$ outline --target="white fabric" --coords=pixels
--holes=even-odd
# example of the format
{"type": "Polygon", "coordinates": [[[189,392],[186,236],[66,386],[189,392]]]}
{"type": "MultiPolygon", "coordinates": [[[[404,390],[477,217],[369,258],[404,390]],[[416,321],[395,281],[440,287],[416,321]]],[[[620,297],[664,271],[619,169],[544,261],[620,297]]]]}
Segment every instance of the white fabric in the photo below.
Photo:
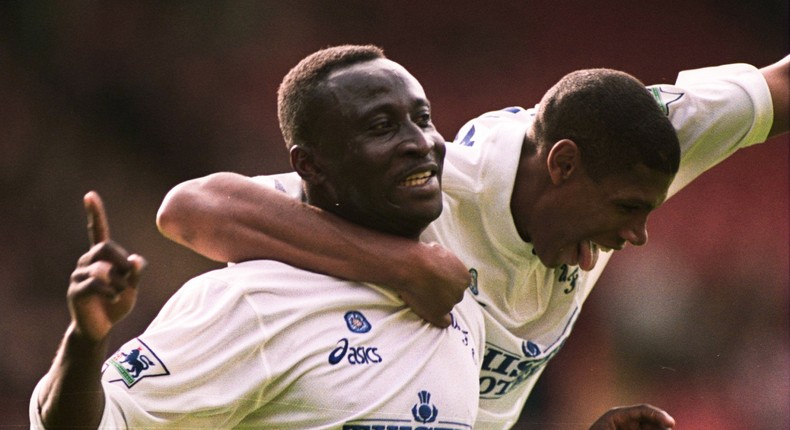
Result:
{"type": "MultiPolygon", "coordinates": [[[[594,271],[584,272],[575,267],[546,268],[532,252],[531,244],[521,241],[510,213],[510,200],[523,138],[534,117],[535,109],[509,108],[480,116],[465,125],[448,148],[443,177],[445,204],[441,217],[427,229],[422,239],[437,241],[450,249],[477,272],[477,298],[486,312],[486,351],[483,357],[480,381],[481,410],[475,429],[499,429],[512,427],[516,422],[529,394],[549,359],[557,353],[570,333],[584,302],[612,254],[602,252],[594,271]]],[[[682,146],[681,168],[671,189],[671,194],[740,148],[764,141],[771,126],[773,111],[767,85],[757,69],[746,65],[729,65],[680,73],[677,85],[657,85],[649,88],[665,108],[678,133],[682,146]]]]}
{"type": "MultiPolygon", "coordinates": [[[[512,107],[482,115],[464,125],[448,148],[443,176],[444,208],[441,217],[424,232],[422,240],[440,242],[474,269],[477,279],[475,298],[483,307],[486,318],[486,350],[483,356],[480,379],[481,409],[475,429],[499,429],[513,427],[531,391],[549,360],[558,352],[571,331],[583,304],[613,253],[601,253],[595,268],[588,273],[567,265],[554,270],[546,268],[532,252],[532,246],[519,238],[510,210],[510,200],[523,139],[534,118],[535,108],[512,107]]],[[[675,126],[681,145],[681,167],[667,195],[673,195],[692,180],[739,149],[765,140],[772,124],[773,110],[769,91],[761,73],[752,66],[743,63],[681,72],[675,85],[658,85],[647,87],[675,126]]],[[[299,196],[300,184],[298,175],[288,174],[262,179],[295,196],[299,196]]]]}
{"type": "Polygon", "coordinates": [[[107,400],[101,428],[254,428],[299,429],[368,429],[373,425],[416,427],[422,425],[470,430],[478,410],[477,381],[482,348],[483,318],[480,309],[469,296],[454,309],[452,326],[441,330],[421,320],[391,291],[371,285],[348,282],[294,268],[278,262],[261,260],[241,263],[199,276],[188,282],[172,298],[143,334],[124,345],[105,365],[102,378],[107,400]],[[134,362],[123,362],[135,350],[141,351],[134,362]],[[136,378],[133,363],[143,369],[136,378]]]}
{"type": "Polygon", "coordinates": [[[669,195],[673,195],[702,173],[727,158],[737,150],[766,140],[773,122],[773,105],[768,87],[762,74],[753,66],[746,64],[733,64],[680,72],[675,85],[660,85],[649,87],[654,94],[660,94],[663,109],[669,112],[669,116],[678,133],[682,152],[681,167],[670,188],[669,195]]]}
{"type": "MultiPolygon", "coordinates": [[[[480,410],[474,429],[500,429],[512,427],[518,418],[529,394],[548,361],[557,353],[570,333],[584,302],[612,254],[602,252],[594,271],[584,272],[575,267],[545,268],[532,253],[531,245],[522,241],[515,230],[509,204],[523,137],[534,117],[534,109],[509,108],[487,113],[467,123],[448,147],[443,180],[445,203],[442,215],[424,234],[423,239],[441,242],[473,268],[478,280],[471,290],[484,310],[486,341],[479,381],[480,410]]],[[[681,72],[675,85],[659,85],[648,87],[670,118],[678,133],[682,148],[681,168],[670,189],[671,195],[740,148],[764,141],[771,126],[773,110],[767,85],[757,69],[748,65],[739,64],[681,72]]],[[[299,177],[294,173],[258,179],[297,197],[301,192],[299,177]]],[[[407,392],[404,403],[414,402],[415,393],[407,392]]],[[[460,391],[462,387],[453,381],[448,383],[451,390],[460,391]]],[[[435,385],[429,391],[439,393],[448,388],[435,385]]]]}

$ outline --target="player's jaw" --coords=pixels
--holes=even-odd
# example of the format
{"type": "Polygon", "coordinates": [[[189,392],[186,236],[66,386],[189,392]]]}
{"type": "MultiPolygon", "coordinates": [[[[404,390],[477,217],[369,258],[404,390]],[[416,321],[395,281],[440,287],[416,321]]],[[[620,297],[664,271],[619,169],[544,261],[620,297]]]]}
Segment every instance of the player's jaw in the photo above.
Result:
{"type": "Polygon", "coordinates": [[[607,241],[601,241],[601,243],[591,239],[584,239],[574,242],[570,242],[564,245],[555,247],[553,252],[549,249],[542,251],[536,248],[536,252],[542,263],[548,267],[555,268],[564,264],[570,266],[576,266],[585,271],[593,270],[599,258],[601,252],[617,251],[624,248],[624,244],[621,240],[616,243],[610,243],[607,241]]]}

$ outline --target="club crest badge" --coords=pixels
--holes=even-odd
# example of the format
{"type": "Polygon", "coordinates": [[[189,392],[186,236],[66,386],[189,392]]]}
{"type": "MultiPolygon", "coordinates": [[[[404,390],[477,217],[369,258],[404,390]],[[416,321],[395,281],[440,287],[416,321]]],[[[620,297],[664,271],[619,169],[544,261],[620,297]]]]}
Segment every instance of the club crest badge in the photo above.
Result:
{"type": "Polygon", "coordinates": [[[345,314],[344,318],[346,323],[349,330],[355,333],[367,333],[372,328],[371,325],[362,313],[358,311],[350,311],[345,314]]]}
{"type": "Polygon", "coordinates": [[[119,376],[115,379],[109,379],[109,382],[123,382],[129,388],[145,377],[161,376],[170,374],[168,370],[164,364],[154,352],[140,339],[136,338],[126,344],[105,362],[102,372],[108,371],[113,372],[119,376]]]}

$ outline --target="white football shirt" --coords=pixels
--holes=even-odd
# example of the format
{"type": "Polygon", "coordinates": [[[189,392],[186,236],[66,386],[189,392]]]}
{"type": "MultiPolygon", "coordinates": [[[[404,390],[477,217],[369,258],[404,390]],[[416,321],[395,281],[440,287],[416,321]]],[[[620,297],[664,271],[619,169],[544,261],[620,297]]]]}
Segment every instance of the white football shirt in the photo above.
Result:
{"type": "MultiPolygon", "coordinates": [[[[442,243],[471,267],[477,280],[470,290],[485,312],[486,343],[479,380],[480,410],[474,429],[499,429],[512,427],[546,364],[559,350],[570,333],[584,302],[612,254],[602,252],[595,268],[589,272],[580,271],[577,267],[546,268],[532,252],[531,244],[521,241],[510,214],[510,197],[523,138],[534,117],[534,109],[514,107],[484,114],[466,124],[448,147],[443,180],[445,198],[443,214],[425,232],[422,239],[442,243]]],[[[701,174],[741,148],[765,141],[772,122],[773,109],[767,85],[759,71],[751,65],[734,64],[681,72],[675,85],[657,85],[648,87],[675,127],[681,144],[681,166],[669,191],[670,196],[701,174]]],[[[257,178],[262,182],[297,196],[301,192],[298,174],[291,174],[257,178]]]]}
{"type": "Polygon", "coordinates": [[[101,380],[107,397],[101,428],[230,428],[329,429],[416,428],[422,426],[471,430],[478,410],[477,389],[484,322],[480,308],[469,296],[452,311],[453,324],[442,330],[421,320],[392,291],[372,285],[350,282],[294,268],[278,262],[260,260],[241,263],[196,277],[184,285],[164,307],[145,332],[125,345],[106,361],[101,380]]]}
{"type": "MultiPolygon", "coordinates": [[[[532,252],[532,245],[522,240],[518,234],[510,210],[510,200],[524,136],[533,121],[536,110],[514,107],[485,114],[467,123],[448,147],[443,177],[444,207],[442,214],[424,233],[423,239],[441,243],[472,268],[477,282],[471,289],[486,313],[486,348],[483,358],[480,380],[481,409],[475,429],[507,429],[515,424],[531,390],[550,359],[559,351],[572,329],[584,302],[612,254],[602,252],[595,268],[589,272],[565,265],[555,269],[546,268],[532,252]]],[[[671,196],[696,177],[739,149],[765,140],[772,123],[773,109],[769,91],[761,73],[752,66],[739,64],[681,72],[676,85],[656,85],[648,88],[670,118],[678,134],[682,152],[680,169],[670,189],[671,196]]]]}

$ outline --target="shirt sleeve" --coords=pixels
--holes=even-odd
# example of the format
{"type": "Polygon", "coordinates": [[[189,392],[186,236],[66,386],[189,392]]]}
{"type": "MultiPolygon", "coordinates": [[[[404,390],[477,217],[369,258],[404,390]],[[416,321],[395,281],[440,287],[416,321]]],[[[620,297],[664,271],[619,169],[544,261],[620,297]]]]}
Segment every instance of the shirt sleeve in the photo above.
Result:
{"type": "Polygon", "coordinates": [[[680,72],[674,85],[656,85],[648,87],[676,129],[681,146],[681,161],[679,171],[669,191],[670,197],[704,172],[722,161],[739,149],[766,141],[773,121],[773,108],[770,92],[763,76],[756,67],[744,63],[720,66],[680,72]]]}
{"type": "Polygon", "coordinates": [[[266,339],[259,316],[249,303],[244,287],[237,281],[228,283],[209,272],[186,283],[163,308],[145,332],[122,347],[117,354],[109,359],[102,379],[105,385],[113,385],[113,390],[104,390],[123,411],[131,427],[144,426],[167,421],[167,426],[202,428],[231,428],[262,404],[261,396],[267,386],[271,372],[264,358],[262,349],[266,339]],[[122,374],[118,367],[133,368],[126,361],[131,353],[137,354],[143,367],[134,379],[122,374]]]}
{"type": "Polygon", "coordinates": [[[252,177],[252,180],[259,184],[285,193],[293,198],[303,200],[303,190],[301,178],[296,172],[288,172],[290,173],[285,173],[270,175],[264,175],[252,177]]]}
{"type": "MultiPolygon", "coordinates": [[[[126,429],[135,428],[229,428],[238,424],[249,414],[260,407],[271,373],[261,351],[265,338],[258,315],[249,304],[246,294],[232,285],[204,275],[187,282],[171,299],[142,335],[127,342],[105,362],[102,372],[102,385],[105,395],[105,405],[100,428],[126,429]]],[[[29,408],[32,428],[43,428],[39,414],[37,400],[41,382],[34,391],[29,408]]]]}

